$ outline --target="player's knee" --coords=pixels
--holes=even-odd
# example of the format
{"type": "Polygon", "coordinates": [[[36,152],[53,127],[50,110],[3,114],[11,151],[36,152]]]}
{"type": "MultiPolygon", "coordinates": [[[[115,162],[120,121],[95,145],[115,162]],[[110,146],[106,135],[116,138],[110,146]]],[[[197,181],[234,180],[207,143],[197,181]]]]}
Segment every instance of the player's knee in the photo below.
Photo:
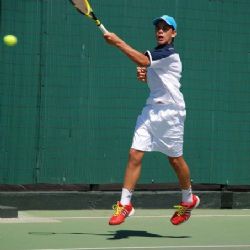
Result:
{"type": "Polygon", "coordinates": [[[133,149],[130,149],[129,154],[129,162],[134,165],[136,166],[141,165],[142,160],[143,156],[143,152],[133,149]]]}
{"type": "Polygon", "coordinates": [[[182,159],[181,157],[168,157],[169,161],[169,162],[174,169],[177,169],[181,167],[181,163],[182,159]]]}

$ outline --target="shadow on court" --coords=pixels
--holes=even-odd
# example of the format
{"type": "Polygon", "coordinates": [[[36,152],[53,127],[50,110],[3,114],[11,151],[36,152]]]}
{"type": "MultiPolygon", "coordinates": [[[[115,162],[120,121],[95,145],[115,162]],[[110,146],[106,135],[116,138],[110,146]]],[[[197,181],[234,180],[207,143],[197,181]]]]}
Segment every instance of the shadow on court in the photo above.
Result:
{"type": "Polygon", "coordinates": [[[139,230],[141,231],[135,230],[119,230],[115,231],[108,231],[111,233],[103,234],[95,234],[89,233],[75,232],[67,233],[59,232],[61,233],[53,232],[29,232],[29,234],[34,235],[48,236],[49,235],[89,235],[106,236],[108,237],[107,240],[112,240],[127,239],[133,237],[138,237],[157,238],[163,238],[182,239],[191,238],[191,236],[171,236],[167,235],[167,236],[151,233],[148,233],[150,232],[139,230]]]}
{"type": "Polygon", "coordinates": [[[110,234],[106,234],[107,236],[111,236],[112,237],[107,239],[109,240],[113,240],[126,239],[132,237],[142,237],[159,238],[179,238],[177,239],[186,238],[190,238],[190,236],[165,236],[157,234],[147,232],[147,231],[129,230],[120,230],[116,231],[110,232],[110,234]]]}

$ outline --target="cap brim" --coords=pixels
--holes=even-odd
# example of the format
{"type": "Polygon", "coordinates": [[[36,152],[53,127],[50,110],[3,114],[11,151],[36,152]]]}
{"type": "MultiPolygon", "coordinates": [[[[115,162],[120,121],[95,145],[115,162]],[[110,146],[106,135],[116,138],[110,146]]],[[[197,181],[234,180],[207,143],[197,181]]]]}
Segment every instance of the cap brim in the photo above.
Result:
{"type": "Polygon", "coordinates": [[[157,18],[153,20],[153,24],[155,25],[160,21],[162,20],[166,22],[163,18],[159,17],[161,18],[157,18]]]}

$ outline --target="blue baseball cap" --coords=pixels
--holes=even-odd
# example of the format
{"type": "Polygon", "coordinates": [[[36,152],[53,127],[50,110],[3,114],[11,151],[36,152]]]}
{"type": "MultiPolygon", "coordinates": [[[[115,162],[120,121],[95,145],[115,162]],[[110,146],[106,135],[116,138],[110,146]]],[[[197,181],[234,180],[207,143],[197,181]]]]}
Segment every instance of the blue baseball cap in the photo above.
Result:
{"type": "Polygon", "coordinates": [[[174,28],[174,30],[177,30],[177,24],[174,18],[170,16],[167,15],[163,15],[163,16],[157,18],[153,20],[153,24],[156,25],[158,21],[162,20],[166,22],[166,23],[174,28]]]}

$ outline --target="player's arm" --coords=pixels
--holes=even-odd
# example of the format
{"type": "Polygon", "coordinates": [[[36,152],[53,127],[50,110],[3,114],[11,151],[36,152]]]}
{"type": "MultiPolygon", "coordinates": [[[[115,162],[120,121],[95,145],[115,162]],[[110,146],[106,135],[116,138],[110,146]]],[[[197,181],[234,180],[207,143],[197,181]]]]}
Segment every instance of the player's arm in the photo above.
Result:
{"type": "Polygon", "coordinates": [[[125,54],[134,62],[138,65],[141,66],[146,67],[150,65],[150,61],[148,57],[142,53],[134,49],[126,43],[120,38],[115,34],[109,32],[104,34],[104,37],[107,42],[108,43],[115,46],[119,49],[125,54]]]}

